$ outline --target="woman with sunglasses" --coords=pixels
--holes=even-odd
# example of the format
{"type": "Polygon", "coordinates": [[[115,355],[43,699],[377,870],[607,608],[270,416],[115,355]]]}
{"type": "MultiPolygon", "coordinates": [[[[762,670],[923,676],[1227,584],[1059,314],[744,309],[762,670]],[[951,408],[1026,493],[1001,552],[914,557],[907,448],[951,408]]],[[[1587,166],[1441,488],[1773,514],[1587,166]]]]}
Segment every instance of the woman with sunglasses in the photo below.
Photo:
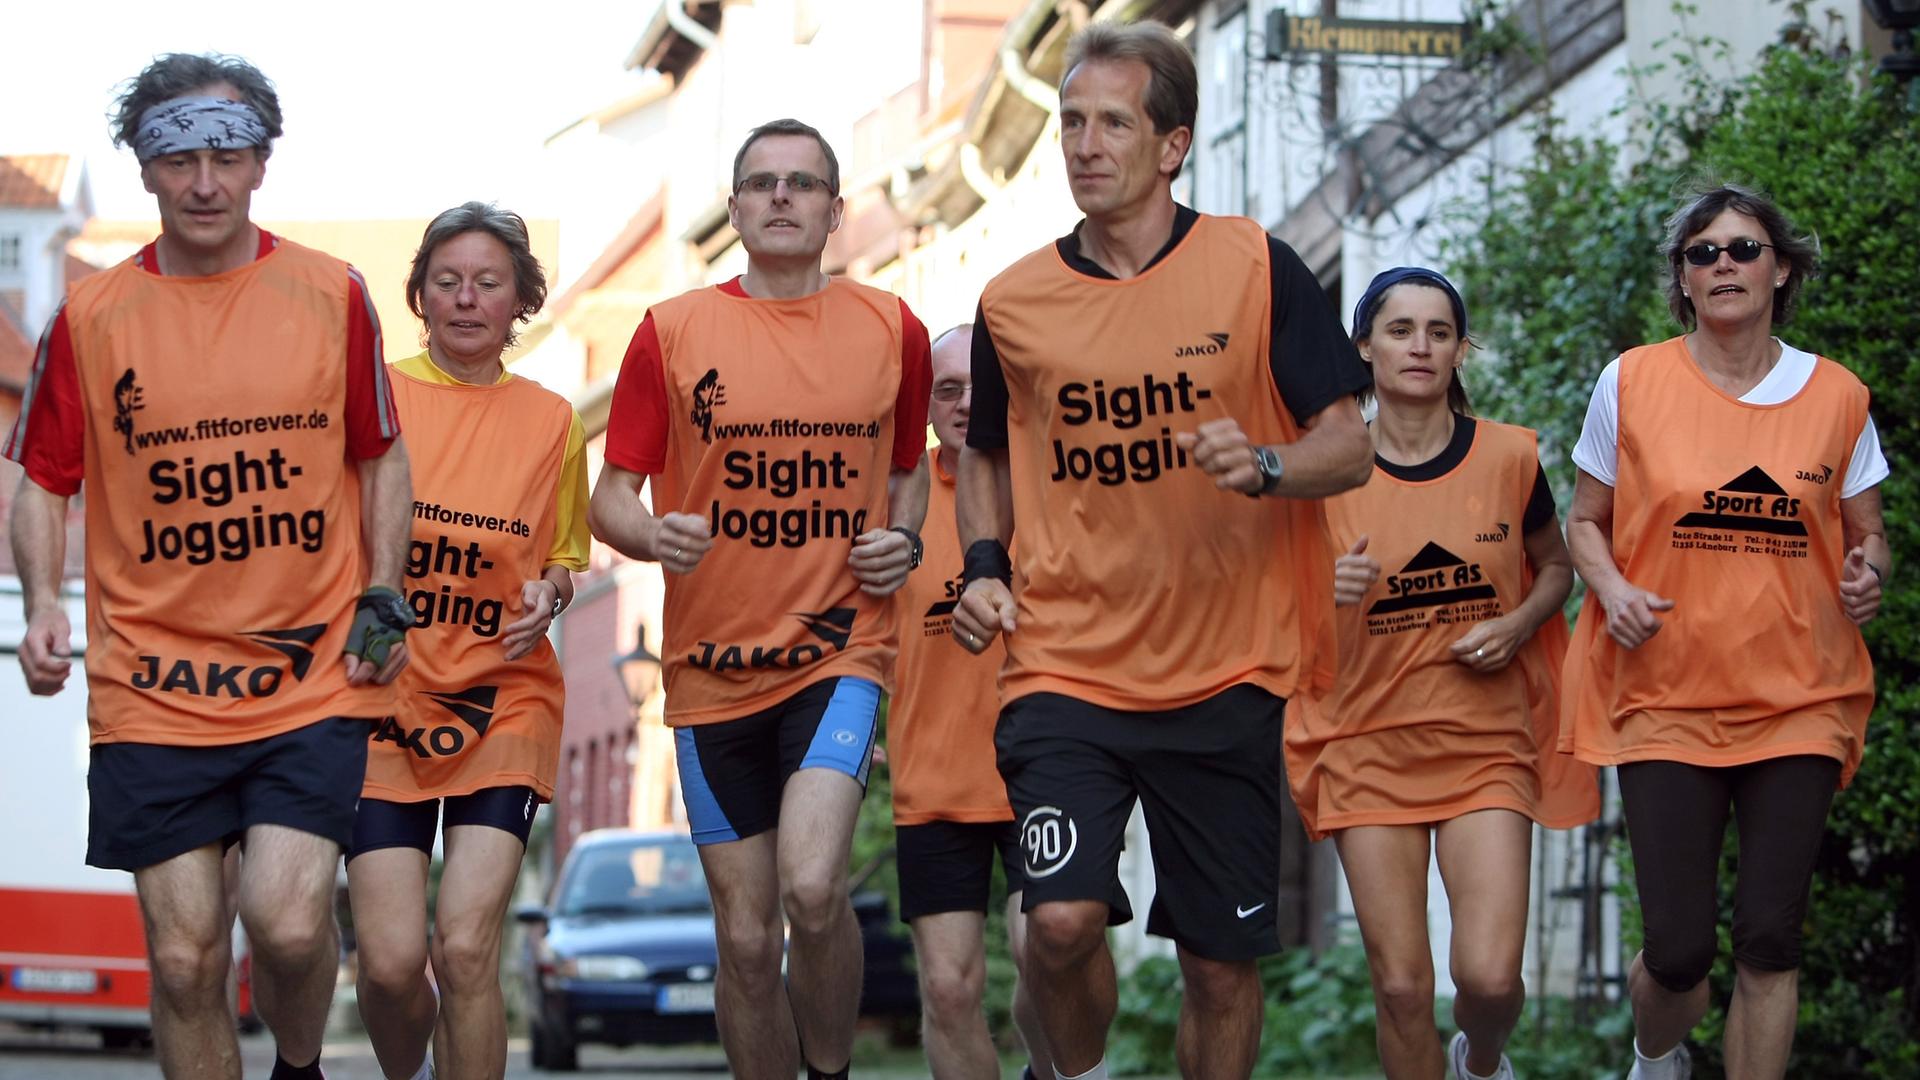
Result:
{"type": "Polygon", "coordinates": [[[1375,471],[1368,484],[1325,501],[1331,537],[1344,553],[1333,566],[1339,670],[1330,696],[1303,695],[1285,730],[1288,777],[1303,821],[1314,839],[1333,835],[1352,894],[1373,981],[1382,1069],[1391,1080],[1513,1078],[1502,1051],[1525,1003],[1522,976],[1533,824],[1567,828],[1593,819],[1599,811],[1594,769],[1554,752],[1559,667],[1568,641],[1562,609],[1573,573],[1532,430],[1474,418],[1459,373],[1470,347],[1464,303],[1445,277],[1429,268],[1399,267],[1376,276],[1355,308],[1353,336],[1373,378],[1375,471]],[[1434,970],[1427,915],[1428,862],[1435,853],[1452,912],[1455,1035],[1443,1054],[1434,1014],[1434,970]]]}
{"type": "Polygon", "coordinates": [[[1668,223],[1669,306],[1687,334],[1624,353],[1600,375],[1573,459],[1580,469],[1567,533],[1575,565],[1590,587],[1569,655],[1562,745],[1586,762],[1617,767],[1645,928],[1644,946],[1628,973],[1636,1029],[1634,1080],[1670,1080],[1690,1073],[1683,1040],[1709,1007],[1708,975],[1716,955],[1717,873],[1729,813],[1738,821],[1739,853],[1732,930],[1736,980],[1723,1042],[1727,1075],[1759,1080],[1784,1076],[1794,1033],[1803,915],[1830,800],[1857,768],[1874,695],[1871,664],[1858,627],[1875,616],[1891,565],[1877,485],[1889,474],[1868,409],[1870,393],[1849,370],[1773,337],[1816,267],[1817,250],[1766,197],[1726,185],[1692,198],[1668,223]]]}

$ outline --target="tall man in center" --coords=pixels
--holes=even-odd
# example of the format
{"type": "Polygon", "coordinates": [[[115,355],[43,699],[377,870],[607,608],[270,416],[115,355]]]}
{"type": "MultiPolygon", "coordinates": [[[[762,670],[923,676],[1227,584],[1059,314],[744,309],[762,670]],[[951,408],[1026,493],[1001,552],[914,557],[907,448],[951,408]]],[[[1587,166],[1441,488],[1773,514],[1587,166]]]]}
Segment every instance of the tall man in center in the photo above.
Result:
{"type": "Polygon", "coordinates": [[[1331,679],[1331,555],[1318,499],[1364,483],[1372,465],[1369,438],[1352,395],[1368,378],[1329,301],[1298,256],[1250,220],[1202,215],[1175,203],[1170,190],[1192,140],[1198,86],[1192,54],[1163,25],[1090,25],[1070,43],[1061,90],[1061,140],[1073,196],[1085,219],[1068,235],[1015,263],[983,292],[974,340],[972,415],[956,493],[967,580],[955,621],[955,638],[976,652],[1004,632],[1008,657],[995,747],[1024,845],[1029,974],[1057,1076],[1105,1078],[1105,1036],[1116,1009],[1116,982],[1104,929],[1132,916],[1115,885],[1125,826],[1137,798],[1145,809],[1157,885],[1146,929],[1175,941],[1185,984],[1176,1051],[1185,1077],[1248,1077],[1258,1050],[1262,1005],[1255,959],[1278,950],[1281,715],[1288,696],[1331,679]]]}
{"type": "Polygon", "coordinates": [[[666,722],[675,729],[682,792],[714,902],[720,954],[716,1017],[734,1076],[788,1080],[803,1061],[811,1078],[846,1076],[860,994],[862,943],[845,884],[852,831],[865,786],[881,688],[897,648],[891,595],[919,561],[927,492],[924,450],[930,373],[927,332],[897,296],[824,274],[821,256],[843,213],[837,159],[819,131],[793,120],[777,120],[751,131],[735,158],[729,216],[748,255],[748,272],[720,286],[695,290],[653,307],[631,341],[613,397],[604,470],[590,502],[593,533],[630,558],[659,561],[666,573],[665,636],[666,722]],[[783,911],[791,932],[782,994],[783,911]]]}

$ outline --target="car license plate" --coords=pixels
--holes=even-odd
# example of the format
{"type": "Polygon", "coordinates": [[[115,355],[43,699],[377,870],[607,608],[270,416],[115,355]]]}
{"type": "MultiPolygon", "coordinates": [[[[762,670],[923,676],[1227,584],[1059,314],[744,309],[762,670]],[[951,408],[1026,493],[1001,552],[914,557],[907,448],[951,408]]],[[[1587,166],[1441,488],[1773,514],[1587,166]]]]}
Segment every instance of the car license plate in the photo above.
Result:
{"type": "Polygon", "coordinates": [[[19,967],[12,970],[10,982],[17,991],[91,994],[96,992],[98,982],[96,973],[90,970],[54,969],[19,967]]]}
{"type": "Polygon", "coordinates": [[[712,983],[669,984],[660,989],[657,1001],[657,1011],[661,1013],[684,1013],[713,1012],[715,1008],[715,989],[712,983]]]}

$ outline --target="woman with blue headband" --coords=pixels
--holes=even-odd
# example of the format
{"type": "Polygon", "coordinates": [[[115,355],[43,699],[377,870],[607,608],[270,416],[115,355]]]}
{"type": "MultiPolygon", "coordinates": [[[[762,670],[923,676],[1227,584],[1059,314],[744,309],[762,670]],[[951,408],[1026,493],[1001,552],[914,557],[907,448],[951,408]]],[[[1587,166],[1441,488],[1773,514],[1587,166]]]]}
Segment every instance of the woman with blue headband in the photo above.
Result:
{"type": "Polygon", "coordinates": [[[1561,610],[1573,572],[1531,430],[1474,418],[1459,371],[1470,349],[1464,303],[1443,274],[1402,266],[1377,275],[1355,308],[1353,337],[1373,376],[1375,473],[1367,485],[1326,500],[1329,530],[1340,556],[1333,568],[1340,670],[1330,694],[1303,698],[1285,734],[1288,777],[1303,821],[1314,838],[1335,837],[1373,975],[1381,1066],[1391,1080],[1512,1078],[1503,1050],[1525,1002],[1522,975],[1533,824],[1565,828],[1593,819],[1599,810],[1593,770],[1554,752],[1558,672],[1568,636],[1561,610]],[[1426,918],[1429,853],[1436,853],[1451,908],[1455,1035],[1443,1052],[1433,1008],[1435,978],[1426,918]]]}

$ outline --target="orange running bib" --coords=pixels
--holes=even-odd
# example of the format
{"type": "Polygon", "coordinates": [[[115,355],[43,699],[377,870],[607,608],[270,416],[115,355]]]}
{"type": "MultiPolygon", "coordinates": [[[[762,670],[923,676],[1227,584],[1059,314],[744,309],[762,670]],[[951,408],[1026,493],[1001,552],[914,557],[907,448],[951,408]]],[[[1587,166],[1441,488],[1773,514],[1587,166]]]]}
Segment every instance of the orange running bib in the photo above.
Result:
{"type": "Polygon", "coordinates": [[[1619,456],[1612,542],[1614,559],[1629,583],[1676,601],[1658,634],[1634,650],[1620,649],[1606,632],[1600,604],[1583,605],[1568,662],[1562,747],[1597,765],[1664,759],[1702,766],[1729,766],[1789,755],[1822,755],[1841,760],[1843,786],[1858,767],[1874,693],[1871,661],[1858,628],[1844,615],[1837,589],[1846,552],[1840,506],[1842,482],[1868,413],[1869,392],[1850,371],[1823,357],[1800,394],[1776,406],[1744,404],[1706,381],[1680,338],[1629,351],[1620,358],[1619,456]]]}
{"type": "Polygon", "coordinates": [[[1315,840],[1349,826],[1434,823],[1482,809],[1510,809],[1549,827],[1565,828],[1592,820],[1600,811],[1595,770],[1556,752],[1559,669],[1569,641],[1565,621],[1556,611],[1502,670],[1485,676],[1455,661],[1449,647],[1477,623],[1509,614],[1533,588],[1521,528],[1538,466],[1535,434],[1528,429],[1478,420],[1466,458],[1445,475],[1422,483],[1400,479],[1377,467],[1367,485],[1327,499],[1326,508],[1335,550],[1346,551],[1363,534],[1383,573],[1359,604],[1335,609],[1340,673],[1330,695],[1303,695],[1286,726],[1287,775],[1303,820],[1315,840]]]}
{"type": "Polygon", "coordinates": [[[1006,379],[1008,448],[1015,519],[1014,578],[1018,629],[1008,637],[1003,700],[1049,691],[1116,710],[1178,709],[1245,682],[1286,698],[1307,684],[1331,682],[1331,596],[1324,522],[1319,501],[1248,497],[1218,488],[1173,439],[1209,420],[1232,416],[1255,444],[1293,443],[1301,434],[1274,385],[1269,362],[1271,290],[1267,235],[1251,220],[1202,215],[1173,251],[1138,277],[1102,280],[1070,270],[1052,245],[1027,256],[990,282],[980,304],[1006,379]]]}
{"type": "Polygon", "coordinates": [[[89,724],[94,744],[123,741],[175,745],[221,745],[262,739],[334,716],[381,716],[392,709],[389,687],[348,688],[342,656],[356,600],[366,584],[358,474],[346,453],[344,422],[350,270],[344,262],[284,240],[275,250],[246,265],[208,278],[161,277],[127,262],[74,285],[66,309],[85,421],[89,724]]]}
{"type": "Polygon", "coordinates": [[[847,563],[855,536],[888,526],[895,401],[902,376],[904,329],[901,302],[894,294],[835,278],[823,291],[793,301],[752,298],[705,287],[653,307],[669,412],[666,468],[653,479],[653,509],[694,514],[707,521],[716,544],[689,575],[666,574],[664,666],[667,723],[678,727],[734,719],[769,707],[828,677],[854,676],[882,684],[896,654],[893,604],[861,591],[847,563]]]}
{"type": "Polygon", "coordinates": [[[925,524],[923,565],[894,596],[901,637],[887,718],[888,762],[891,774],[895,824],[912,825],[937,820],[961,822],[1009,822],[1013,815],[997,765],[994,737],[999,711],[998,672],[1005,658],[1004,639],[998,638],[980,655],[971,654],[952,640],[952,619],[959,595],[963,560],[955,518],[955,478],[941,467],[935,450],[927,452],[932,476],[925,524]]]}
{"type": "Polygon", "coordinates": [[[543,638],[527,656],[508,662],[501,641],[502,628],[527,614],[517,608],[523,583],[540,578],[553,545],[556,498],[573,412],[566,399],[518,376],[487,386],[425,381],[390,367],[395,397],[409,441],[413,473],[414,519],[403,588],[417,620],[408,637],[411,659],[396,683],[395,714],[381,722],[369,745],[365,796],[401,802],[467,794],[491,787],[527,785],[543,800],[552,796],[564,702],[562,675],[551,643],[543,638]]]}

